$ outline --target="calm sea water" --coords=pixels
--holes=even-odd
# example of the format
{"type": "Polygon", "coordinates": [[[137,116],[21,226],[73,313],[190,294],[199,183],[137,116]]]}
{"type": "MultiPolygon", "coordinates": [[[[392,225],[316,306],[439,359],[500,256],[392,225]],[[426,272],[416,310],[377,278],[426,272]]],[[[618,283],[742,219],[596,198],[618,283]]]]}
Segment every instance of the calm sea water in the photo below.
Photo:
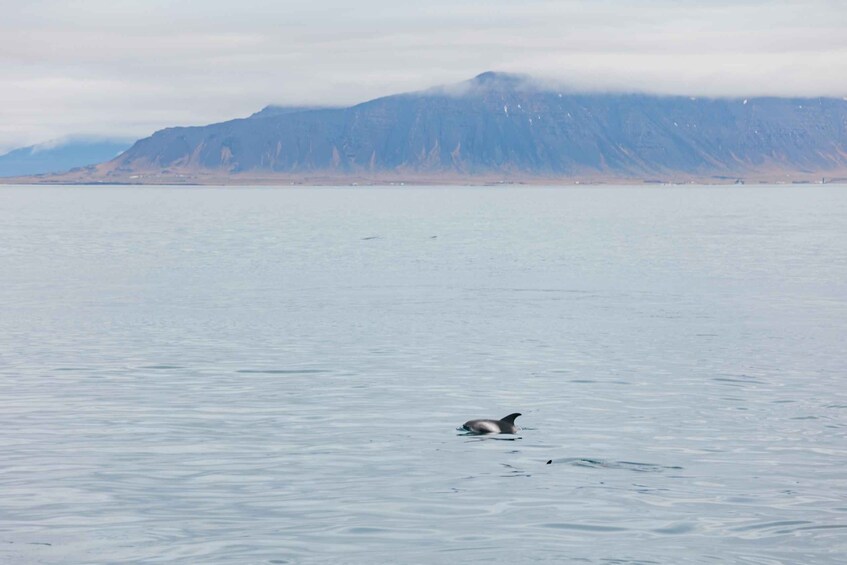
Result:
{"type": "Polygon", "coordinates": [[[661,563],[842,564],[847,545],[847,186],[759,187],[531,188],[0,188],[0,563],[661,563]],[[465,420],[517,412],[523,429],[517,436],[466,437],[455,431],[465,420]]]}

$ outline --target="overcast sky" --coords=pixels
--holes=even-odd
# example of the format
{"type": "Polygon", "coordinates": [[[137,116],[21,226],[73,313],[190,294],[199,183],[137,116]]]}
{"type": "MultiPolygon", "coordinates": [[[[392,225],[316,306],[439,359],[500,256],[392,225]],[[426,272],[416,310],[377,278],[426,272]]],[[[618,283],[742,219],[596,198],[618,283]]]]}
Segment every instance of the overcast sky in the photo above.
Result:
{"type": "Polygon", "coordinates": [[[464,80],[486,70],[514,71],[560,79],[578,89],[625,90],[702,95],[771,95],[847,96],[847,0],[616,0],[428,0],[424,1],[378,0],[0,0],[0,151],[71,135],[142,137],[166,126],[201,124],[247,115],[268,104],[351,104],[382,95],[464,80]]]}

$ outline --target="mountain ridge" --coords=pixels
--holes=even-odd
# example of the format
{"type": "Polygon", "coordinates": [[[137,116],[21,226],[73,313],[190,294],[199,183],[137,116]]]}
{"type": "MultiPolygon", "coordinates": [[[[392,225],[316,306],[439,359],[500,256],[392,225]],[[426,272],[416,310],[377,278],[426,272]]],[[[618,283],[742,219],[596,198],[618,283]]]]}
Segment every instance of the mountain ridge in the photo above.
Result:
{"type": "Polygon", "coordinates": [[[705,98],[640,94],[568,92],[524,75],[487,72],[461,83],[383,97],[347,107],[267,107],[252,116],[205,126],[167,128],[137,142],[117,158],[66,177],[68,181],[123,182],[195,182],[260,179],[310,183],[322,178],[337,181],[501,182],[635,180],[767,179],[812,180],[825,176],[847,176],[847,100],[831,98],[705,98]]]}

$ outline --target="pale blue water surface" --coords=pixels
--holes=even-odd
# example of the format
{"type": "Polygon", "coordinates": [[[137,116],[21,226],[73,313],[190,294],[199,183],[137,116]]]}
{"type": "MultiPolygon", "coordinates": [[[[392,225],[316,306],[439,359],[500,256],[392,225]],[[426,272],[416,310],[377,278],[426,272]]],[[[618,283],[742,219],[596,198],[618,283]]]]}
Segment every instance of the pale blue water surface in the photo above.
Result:
{"type": "Polygon", "coordinates": [[[435,188],[258,188],[0,187],[0,563],[661,563],[842,564],[847,547],[847,186],[745,187],[435,188]],[[520,435],[480,438],[460,436],[455,428],[469,418],[501,416],[522,411],[520,435]]]}

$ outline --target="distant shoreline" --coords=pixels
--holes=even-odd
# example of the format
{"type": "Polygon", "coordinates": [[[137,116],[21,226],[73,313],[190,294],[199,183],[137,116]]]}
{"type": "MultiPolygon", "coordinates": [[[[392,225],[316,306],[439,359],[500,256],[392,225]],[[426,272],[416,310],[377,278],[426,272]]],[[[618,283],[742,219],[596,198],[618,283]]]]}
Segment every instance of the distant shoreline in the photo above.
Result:
{"type": "Polygon", "coordinates": [[[116,175],[115,178],[88,178],[83,174],[77,175],[72,173],[0,178],[0,185],[65,186],[269,186],[281,187],[376,186],[382,187],[427,186],[602,186],[614,185],[637,186],[676,185],[810,185],[841,184],[847,183],[847,172],[831,176],[818,173],[786,174],[767,174],[743,176],[686,176],[680,175],[652,178],[634,178],[609,176],[563,177],[520,176],[513,177],[473,176],[388,175],[369,177],[324,175],[304,176],[185,174],[163,174],[135,175],[132,179],[116,175]]]}

